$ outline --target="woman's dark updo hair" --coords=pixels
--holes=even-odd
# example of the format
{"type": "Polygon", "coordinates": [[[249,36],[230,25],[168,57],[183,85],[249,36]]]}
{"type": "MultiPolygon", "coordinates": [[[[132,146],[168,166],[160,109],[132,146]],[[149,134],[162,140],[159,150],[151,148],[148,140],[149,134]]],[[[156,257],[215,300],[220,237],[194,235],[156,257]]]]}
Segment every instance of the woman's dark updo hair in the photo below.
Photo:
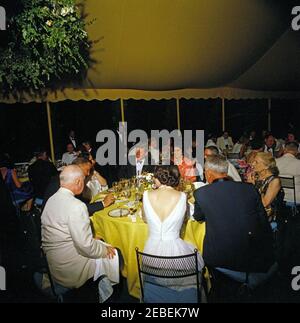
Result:
{"type": "Polygon", "coordinates": [[[173,187],[177,187],[179,184],[180,177],[180,173],[177,165],[161,165],[163,166],[158,166],[155,168],[154,175],[155,178],[158,179],[161,184],[173,187]]]}

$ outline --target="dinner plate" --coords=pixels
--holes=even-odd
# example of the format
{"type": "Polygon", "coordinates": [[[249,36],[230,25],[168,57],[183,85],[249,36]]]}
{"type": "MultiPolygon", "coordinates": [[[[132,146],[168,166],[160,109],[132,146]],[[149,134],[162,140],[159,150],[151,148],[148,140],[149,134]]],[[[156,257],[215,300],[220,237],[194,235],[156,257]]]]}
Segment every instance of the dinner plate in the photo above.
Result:
{"type": "Polygon", "coordinates": [[[130,211],[124,208],[116,208],[118,209],[114,209],[110,211],[109,211],[108,215],[112,217],[121,217],[128,216],[129,212],[130,211]]]}

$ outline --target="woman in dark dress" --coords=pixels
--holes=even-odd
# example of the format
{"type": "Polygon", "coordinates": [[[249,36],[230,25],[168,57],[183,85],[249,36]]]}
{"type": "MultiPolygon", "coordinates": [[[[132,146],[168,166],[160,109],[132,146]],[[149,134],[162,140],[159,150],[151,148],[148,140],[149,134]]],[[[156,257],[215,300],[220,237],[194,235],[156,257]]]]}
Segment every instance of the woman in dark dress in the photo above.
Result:
{"type": "Polygon", "coordinates": [[[275,160],[270,153],[266,153],[260,152],[256,154],[256,155],[252,164],[254,169],[253,182],[261,194],[262,200],[264,206],[270,221],[275,220],[279,216],[283,209],[284,205],[284,192],[281,186],[280,178],[278,177],[279,173],[275,160]]]}

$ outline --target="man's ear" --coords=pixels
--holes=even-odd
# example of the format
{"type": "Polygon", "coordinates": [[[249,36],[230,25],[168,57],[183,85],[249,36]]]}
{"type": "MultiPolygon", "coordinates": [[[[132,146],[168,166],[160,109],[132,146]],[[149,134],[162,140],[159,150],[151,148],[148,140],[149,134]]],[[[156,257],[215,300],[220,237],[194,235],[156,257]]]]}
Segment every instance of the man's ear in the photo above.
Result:
{"type": "Polygon", "coordinates": [[[205,173],[206,177],[207,180],[211,179],[211,172],[208,168],[205,173]]]}

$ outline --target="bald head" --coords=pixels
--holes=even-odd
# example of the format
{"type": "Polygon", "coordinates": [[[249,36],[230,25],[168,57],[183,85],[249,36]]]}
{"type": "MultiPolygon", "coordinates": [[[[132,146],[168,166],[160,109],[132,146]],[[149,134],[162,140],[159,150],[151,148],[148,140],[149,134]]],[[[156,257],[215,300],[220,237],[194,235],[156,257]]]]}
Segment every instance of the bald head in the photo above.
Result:
{"type": "Polygon", "coordinates": [[[66,188],[70,190],[76,195],[81,194],[84,187],[84,179],[85,177],[83,172],[79,166],[75,165],[69,165],[71,166],[66,166],[63,170],[60,175],[60,183],[61,187],[66,188]]]}

